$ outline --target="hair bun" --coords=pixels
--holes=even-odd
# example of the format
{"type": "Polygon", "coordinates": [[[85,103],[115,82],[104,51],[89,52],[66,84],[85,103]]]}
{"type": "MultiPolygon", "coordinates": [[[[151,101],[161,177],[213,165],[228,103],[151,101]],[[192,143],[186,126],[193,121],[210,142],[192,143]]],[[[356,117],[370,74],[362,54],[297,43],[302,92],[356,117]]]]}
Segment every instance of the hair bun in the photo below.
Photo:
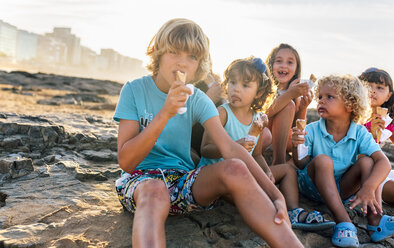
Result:
{"type": "Polygon", "coordinates": [[[263,62],[261,58],[256,58],[258,57],[254,58],[253,57],[252,62],[255,67],[259,72],[264,73],[266,70],[266,66],[263,62]]]}

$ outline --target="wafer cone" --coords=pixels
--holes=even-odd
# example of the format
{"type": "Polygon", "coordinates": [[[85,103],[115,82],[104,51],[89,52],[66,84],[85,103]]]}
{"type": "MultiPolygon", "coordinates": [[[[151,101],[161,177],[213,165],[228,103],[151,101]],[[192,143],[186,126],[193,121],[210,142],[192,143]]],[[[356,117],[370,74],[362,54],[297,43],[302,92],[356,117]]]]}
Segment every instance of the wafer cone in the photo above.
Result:
{"type": "Polygon", "coordinates": [[[315,83],[317,79],[314,74],[311,74],[310,76],[310,80],[314,82],[315,83]]]}
{"type": "Polygon", "coordinates": [[[302,132],[305,128],[306,124],[306,120],[302,119],[297,119],[296,121],[296,125],[298,129],[302,132]]]}
{"type": "Polygon", "coordinates": [[[183,82],[184,84],[186,81],[186,73],[184,73],[180,71],[176,71],[176,79],[183,82]]]}
{"type": "MultiPolygon", "coordinates": [[[[371,132],[377,143],[380,143],[380,139],[381,137],[382,131],[379,127],[375,125],[371,125],[371,132]]],[[[384,118],[387,115],[388,109],[386,108],[377,107],[376,109],[376,113],[382,117],[384,118]]]]}

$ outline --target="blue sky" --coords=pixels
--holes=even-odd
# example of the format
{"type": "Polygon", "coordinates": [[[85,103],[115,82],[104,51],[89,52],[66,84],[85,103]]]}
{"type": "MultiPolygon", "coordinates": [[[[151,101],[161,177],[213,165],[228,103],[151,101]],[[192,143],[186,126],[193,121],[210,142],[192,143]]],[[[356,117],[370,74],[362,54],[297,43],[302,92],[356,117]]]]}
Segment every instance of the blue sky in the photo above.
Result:
{"type": "Polygon", "coordinates": [[[98,52],[100,48],[112,48],[125,55],[148,61],[145,55],[146,48],[153,35],[165,21],[177,17],[192,19],[200,25],[211,40],[211,51],[215,72],[222,74],[225,68],[232,60],[253,55],[265,59],[272,48],[282,42],[291,44],[297,49],[301,57],[304,77],[308,77],[310,73],[320,76],[331,74],[349,74],[357,75],[370,66],[379,67],[386,70],[394,77],[394,13],[394,1],[384,0],[371,1],[363,0],[336,0],[332,1],[310,0],[291,1],[287,0],[201,0],[191,1],[169,0],[165,1],[141,0],[33,0],[1,0],[0,19],[23,29],[43,34],[52,30],[54,26],[71,27],[73,33],[80,37],[82,44],[91,48],[98,52]]]}

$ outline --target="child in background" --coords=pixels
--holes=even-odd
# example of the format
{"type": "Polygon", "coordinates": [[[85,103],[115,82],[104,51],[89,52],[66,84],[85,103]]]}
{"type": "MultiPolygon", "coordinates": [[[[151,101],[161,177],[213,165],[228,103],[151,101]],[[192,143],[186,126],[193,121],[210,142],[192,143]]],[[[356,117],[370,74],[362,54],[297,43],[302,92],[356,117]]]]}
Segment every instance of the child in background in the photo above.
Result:
{"type": "MultiPolygon", "coordinates": [[[[285,198],[288,211],[292,227],[307,230],[320,230],[332,227],[336,223],[325,220],[318,211],[313,211],[308,213],[302,208],[298,208],[298,196],[297,175],[293,166],[289,164],[280,164],[269,167],[262,155],[262,151],[261,147],[266,140],[270,138],[270,132],[266,127],[268,120],[262,121],[261,134],[256,138],[257,144],[254,140],[246,142],[245,138],[248,134],[257,113],[269,104],[273,95],[272,84],[268,77],[264,74],[266,70],[265,66],[259,58],[250,57],[248,58],[235,60],[229,65],[224,74],[224,80],[223,85],[227,89],[228,103],[218,107],[219,117],[224,128],[232,139],[243,146],[249,152],[274,183],[277,182],[281,191],[285,198]]],[[[222,156],[218,148],[214,143],[208,132],[204,132],[201,150],[202,156],[199,167],[217,163],[223,160],[222,156]]]]}
{"type": "MultiPolygon", "coordinates": [[[[393,84],[392,80],[390,76],[386,71],[375,68],[369,68],[360,75],[359,78],[361,80],[367,82],[370,88],[370,94],[372,113],[370,120],[363,125],[371,132],[371,123],[375,122],[372,124],[380,126],[382,130],[386,129],[392,132],[394,132],[394,120],[385,128],[385,122],[382,118],[386,117],[378,115],[376,111],[377,107],[388,108],[388,115],[394,118],[394,105],[393,84]]],[[[389,137],[392,143],[394,143],[394,133],[389,137]]]]}
{"type": "Polygon", "coordinates": [[[284,198],[250,155],[238,144],[232,141],[221,125],[216,108],[210,99],[197,88],[193,94],[184,82],[197,82],[206,76],[210,69],[209,40],[198,25],[188,19],[173,19],[164,24],[149,44],[147,54],[152,58],[148,68],[153,74],[127,83],[123,86],[113,119],[119,121],[118,138],[118,162],[123,172],[121,178],[116,180],[116,188],[120,202],[126,209],[134,214],[132,236],[132,247],[165,247],[165,221],[168,215],[185,213],[195,209],[211,209],[221,195],[228,195],[233,199],[241,215],[250,228],[266,241],[271,247],[283,247],[290,244],[296,247],[303,246],[292,231],[287,217],[284,198]],[[210,134],[226,160],[215,164],[196,169],[190,157],[190,149],[192,125],[199,121],[210,134]],[[180,115],[177,110],[185,106],[188,110],[180,115]],[[176,75],[184,73],[185,78],[176,75]]]}
{"type": "Polygon", "coordinates": [[[300,83],[301,71],[301,65],[300,58],[296,50],[291,46],[287,44],[281,44],[272,50],[265,61],[269,68],[268,72],[271,79],[277,87],[277,96],[272,105],[268,108],[267,113],[269,120],[269,125],[272,135],[272,140],[273,156],[272,165],[285,163],[287,151],[291,151],[291,127],[294,126],[296,119],[306,119],[307,106],[311,103],[313,96],[309,88],[307,83],[300,83]]]}
{"type": "Polygon", "coordinates": [[[349,76],[328,76],[319,80],[315,93],[318,102],[317,109],[321,119],[306,126],[305,131],[301,133],[297,126],[293,128],[292,142],[293,146],[293,160],[299,169],[298,174],[299,191],[312,200],[325,202],[332,214],[336,223],[332,243],[337,246],[344,247],[358,247],[357,230],[351,221],[342,201],[351,198],[350,210],[360,203],[368,221],[368,229],[373,231],[371,237],[372,241],[377,242],[391,236],[394,232],[394,218],[386,215],[382,216],[379,185],[383,182],[390,170],[390,162],[373,139],[371,134],[361,125],[357,124],[368,112],[369,107],[368,98],[368,89],[356,78],[349,76]],[[297,145],[305,143],[308,148],[308,156],[299,161],[297,151],[297,145]],[[366,155],[357,160],[358,153],[366,155]]]}
{"type": "MultiPolygon", "coordinates": [[[[386,71],[375,68],[369,68],[362,73],[359,77],[360,80],[367,82],[370,87],[370,94],[372,113],[370,120],[363,125],[371,132],[371,123],[380,127],[381,130],[386,129],[394,133],[394,124],[393,120],[386,128],[384,119],[383,121],[384,116],[379,116],[376,112],[376,108],[379,107],[388,108],[388,115],[392,118],[394,118],[394,103],[393,86],[393,82],[390,76],[386,71]]],[[[382,198],[384,202],[393,206],[394,206],[394,170],[392,170],[382,185],[382,198]]],[[[393,144],[394,142],[394,134],[393,133],[389,138],[393,144]]]]}
{"type": "MultiPolygon", "coordinates": [[[[224,91],[220,83],[221,81],[220,76],[210,71],[205,79],[200,81],[195,84],[195,87],[202,91],[212,100],[216,107],[219,106],[225,102],[224,95],[224,91]]],[[[196,123],[192,128],[191,147],[191,156],[196,166],[198,164],[201,156],[200,150],[202,138],[204,132],[204,128],[200,123],[196,123]]]]}

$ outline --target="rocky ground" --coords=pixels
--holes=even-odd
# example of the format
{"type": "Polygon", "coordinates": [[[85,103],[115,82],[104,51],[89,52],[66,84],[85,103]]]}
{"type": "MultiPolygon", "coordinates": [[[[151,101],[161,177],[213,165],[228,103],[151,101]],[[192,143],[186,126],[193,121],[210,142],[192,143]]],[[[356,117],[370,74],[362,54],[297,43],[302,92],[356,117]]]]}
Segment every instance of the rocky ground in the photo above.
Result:
{"type": "MultiPolygon", "coordinates": [[[[0,247],[131,247],[132,215],[123,211],[114,190],[114,182],[121,172],[117,164],[116,149],[117,124],[111,119],[121,86],[114,82],[20,72],[9,73],[0,71],[0,247]]],[[[168,247],[267,247],[266,243],[247,227],[234,207],[224,202],[219,202],[218,207],[211,211],[197,212],[183,216],[170,216],[166,222],[167,242],[168,247]]],[[[359,209],[348,210],[351,217],[358,227],[359,237],[362,247],[394,247],[394,238],[377,244],[370,243],[370,239],[365,230],[365,219],[359,209]]],[[[306,247],[331,247],[330,238],[333,230],[317,232],[294,231],[306,247]]],[[[314,209],[320,210],[329,218],[328,211],[325,207],[301,198],[301,206],[309,210],[314,209]]],[[[394,163],[394,146],[386,144],[383,149],[388,157],[394,163]]],[[[385,214],[394,215],[394,209],[384,205],[385,214]]],[[[313,114],[308,119],[316,118],[313,114]]]]}

